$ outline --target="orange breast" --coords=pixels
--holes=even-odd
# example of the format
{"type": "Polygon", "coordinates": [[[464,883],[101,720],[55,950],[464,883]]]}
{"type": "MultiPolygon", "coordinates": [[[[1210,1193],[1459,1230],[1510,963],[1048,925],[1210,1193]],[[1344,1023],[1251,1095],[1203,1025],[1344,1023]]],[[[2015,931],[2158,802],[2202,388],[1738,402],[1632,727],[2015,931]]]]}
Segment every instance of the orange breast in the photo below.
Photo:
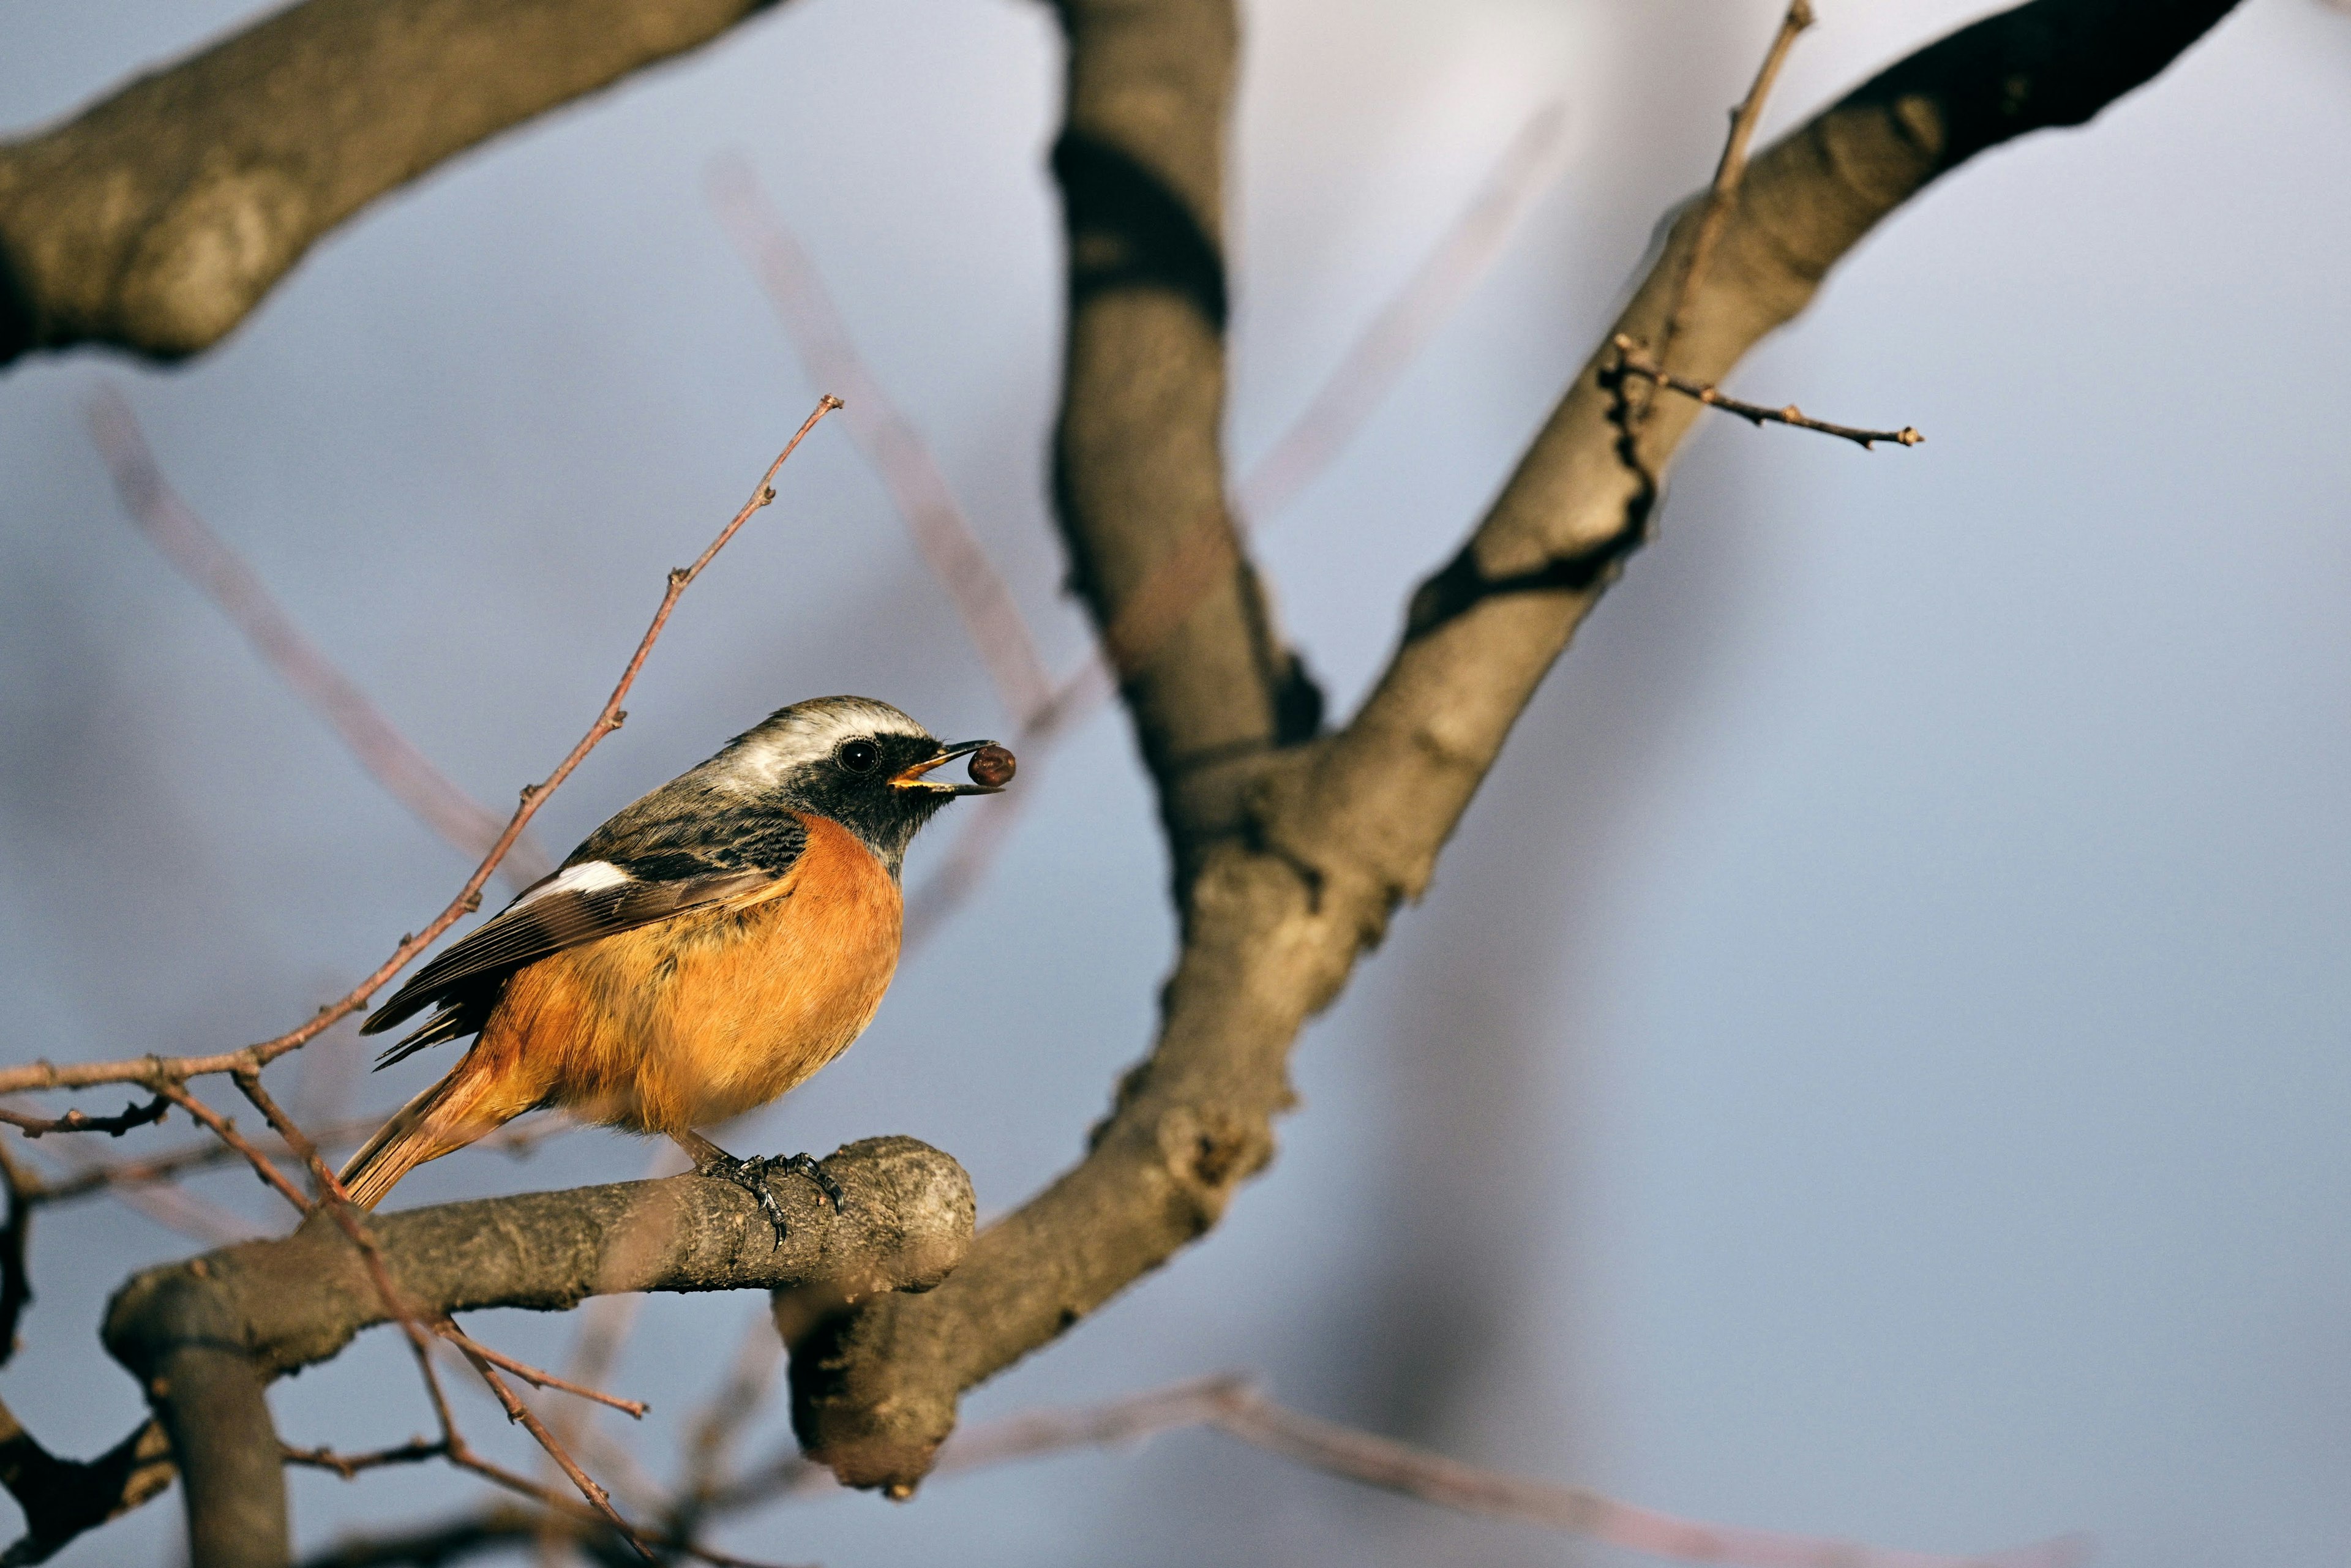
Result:
{"type": "Polygon", "coordinates": [[[532,965],[514,977],[473,1050],[514,1100],[564,1107],[589,1120],[642,1132],[674,1133],[720,1122],[780,1097],[843,1051],[872,1020],[895,969],[901,936],[902,904],[898,884],[852,834],[826,818],[805,816],[809,842],[790,873],[768,888],[729,904],[581,946],[532,965]]]}

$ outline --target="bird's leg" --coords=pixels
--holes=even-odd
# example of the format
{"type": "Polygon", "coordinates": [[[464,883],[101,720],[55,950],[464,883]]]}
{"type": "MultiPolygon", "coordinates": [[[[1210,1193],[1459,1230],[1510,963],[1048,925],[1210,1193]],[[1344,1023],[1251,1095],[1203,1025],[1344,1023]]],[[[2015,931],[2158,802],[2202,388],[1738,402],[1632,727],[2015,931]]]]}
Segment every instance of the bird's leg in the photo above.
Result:
{"type": "Polygon", "coordinates": [[[736,1157],[699,1134],[689,1131],[672,1134],[673,1141],[694,1161],[697,1174],[739,1186],[754,1197],[774,1229],[776,1245],[780,1246],[788,1234],[787,1218],[767,1179],[771,1173],[797,1173],[808,1176],[831,1202],[837,1215],[844,1199],[840,1185],[806,1152],[788,1156],[736,1157]]]}

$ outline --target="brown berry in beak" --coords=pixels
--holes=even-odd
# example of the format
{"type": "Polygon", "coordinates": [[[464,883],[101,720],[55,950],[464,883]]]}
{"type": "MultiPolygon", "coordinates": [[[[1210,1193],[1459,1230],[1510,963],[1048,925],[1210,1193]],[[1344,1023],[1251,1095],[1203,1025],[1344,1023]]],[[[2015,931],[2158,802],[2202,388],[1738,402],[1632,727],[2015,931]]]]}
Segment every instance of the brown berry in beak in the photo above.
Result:
{"type": "Polygon", "coordinates": [[[968,777],[976,783],[990,789],[1001,789],[1014,778],[1017,770],[1017,758],[1008,748],[991,744],[979,748],[971,755],[967,767],[968,777]]]}

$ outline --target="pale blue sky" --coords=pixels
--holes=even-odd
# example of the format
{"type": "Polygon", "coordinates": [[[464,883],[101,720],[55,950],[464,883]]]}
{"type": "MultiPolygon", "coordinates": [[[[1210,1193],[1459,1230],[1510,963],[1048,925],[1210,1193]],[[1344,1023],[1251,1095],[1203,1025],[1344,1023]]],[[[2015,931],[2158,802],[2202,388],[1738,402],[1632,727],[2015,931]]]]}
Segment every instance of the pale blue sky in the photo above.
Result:
{"type": "MultiPolygon", "coordinates": [[[[2312,0],[2252,0],[2204,47],[2085,132],[2042,136],[1970,165],[1875,235],[1733,384],[1834,417],[1921,427],[1925,447],[1874,453],[1720,421],[1690,444],[1661,529],[1541,694],[1418,908],[1301,1047],[1282,1156],[1206,1243],[969,1402],[977,1416],[1239,1366],[1304,1406],[1489,1462],[1719,1520],[1958,1552],[2087,1530],[2113,1565],[2322,1568],[2351,1552],[2351,454],[2341,363],[2351,348],[2351,18],[2312,0]]],[[[101,379],[131,397],[175,484],[442,767],[488,800],[542,773],[587,720],[661,585],[729,511],[815,394],[700,195],[712,156],[747,152],[1062,664],[1084,648],[1041,501],[1061,287],[1048,181],[1059,47],[1045,10],[1004,0],[798,0],[716,48],[474,153],[332,237],[223,349],[172,372],[80,353],[0,373],[0,978],[18,1055],[209,1049],[284,1028],[438,905],[463,867],[376,789],[121,518],[81,421],[101,379]]],[[[1270,0],[1251,5],[1237,166],[1235,451],[1259,454],[1446,225],[1527,113],[1555,98],[1570,114],[1566,170],[1365,434],[1264,543],[1286,621],[1344,703],[1385,657],[1408,584],[1453,548],[1600,329],[1658,211],[1699,182],[1777,7],[1761,0],[1270,0]]],[[[1122,723],[1105,714],[1023,782],[1038,795],[995,879],[900,981],[868,1039],[758,1129],[778,1149],[906,1131],[957,1153],[998,1211],[1065,1166],[1148,1031],[1171,936],[1149,806],[1122,723]]],[[[1008,727],[876,483],[832,429],[788,471],[782,497],[691,596],[612,739],[541,819],[558,848],[776,705],[862,690],[959,735],[1008,727]]],[[[769,1511],[722,1538],[747,1553],[829,1563],[1630,1563],[1629,1557],[1372,1494],[1196,1433],[940,1483],[904,1509],[860,1497],[769,1511]]],[[[191,1244],[120,1208],[44,1215],[26,1345],[0,1393],[55,1448],[91,1453],[136,1418],[136,1396],[91,1332],[113,1284],[191,1244]]],[[[0,1],[0,123],[47,118],[246,15],[236,4],[0,1]]],[[[427,1421],[397,1348],[380,1335],[272,1396],[289,1440],[398,1441],[427,1421]]],[[[1780,124],[1981,5],[1824,3],[1782,82],[1780,124]]],[[[656,1300],[619,1383],[683,1417],[758,1302],[656,1300]]],[[[403,1199],[635,1175],[643,1146],[590,1134],[520,1165],[477,1154],[420,1173],[403,1199]]],[[[473,1483],[421,1472],[295,1486],[302,1539],[456,1505],[473,1483]]],[[[168,1501],[76,1547],[70,1565],[171,1558],[179,1526],[168,1501]]],[[[486,1330],[523,1354],[559,1354],[560,1323],[504,1313],[486,1330]]],[[[277,1224],[250,1178],[224,1175],[204,1194],[277,1224]]],[[[325,1082],[360,1058],[341,1036],[314,1051],[325,1082]]]]}

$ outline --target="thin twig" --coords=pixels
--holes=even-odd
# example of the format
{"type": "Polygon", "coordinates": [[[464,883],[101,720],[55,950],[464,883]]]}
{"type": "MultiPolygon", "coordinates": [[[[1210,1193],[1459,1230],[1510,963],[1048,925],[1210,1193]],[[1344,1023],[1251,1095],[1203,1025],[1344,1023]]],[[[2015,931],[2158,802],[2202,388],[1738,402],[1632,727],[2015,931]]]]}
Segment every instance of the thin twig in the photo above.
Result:
{"type": "Polygon", "coordinates": [[[198,1076],[258,1069],[304,1045],[340,1020],[360,1009],[371,995],[465,915],[479,908],[483,888],[538,809],[606,736],[618,729],[626,717],[621,706],[682,594],[754,513],[775,499],[772,479],[810,429],[841,402],[827,394],[769,466],[750,498],[691,566],[672,570],[659,609],[590,729],[544,781],[524,788],[521,800],[496,841],[449,904],[420,932],[405,936],[384,962],[340,999],[321,1008],[312,1019],[287,1033],[236,1051],[204,1056],[157,1057],[61,1065],[45,1061],[0,1071],[0,1093],[120,1083],[152,1085],[159,1079],[178,1082],[198,1076]]]}
{"type": "Polygon", "coordinates": [[[469,1356],[478,1358],[516,1375],[533,1386],[566,1393],[622,1412],[641,1420],[651,1407],[647,1403],[617,1396],[537,1368],[475,1341],[446,1321],[436,1328],[439,1334],[469,1356]]]}
{"type": "Polygon", "coordinates": [[[429,1441],[419,1437],[399,1447],[347,1455],[326,1447],[305,1449],[280,1443],[281,1462],[332,1470],[349,1481],[363,1470],[449,1457],[450,1449],[447,1440],[429,1441]]]}
{"type": "Polygon", "coordinates": [[[1731,113],[1730,125],[1693,243],[1677,280],[1672,304],[1660,332],[1657,355],[1659,364],[1668,363],[1671,349],[1687,322],[1687,314],[1710,263],[1747,165],[1749,149],[1769,93],[1798,35],[1815,20],[1808,0],[1792,0],[1746,98],[1731,113]]]}
{"type": "MultiPolygon", "coordinates": [[[[46,1185],[34,1199],[41,1205],[51,1205],[86,1197],[107,1189],[146,1186],[173,1180],[185,1173],[213,1166],[238,1157],[235,1151],[209,1137],[173,1150],[136,1160],[90,1163],[77,1169],[72,1175],[46,1185]]],[[[387,1116],[381,1113],[332,1123],[315,1135],[321,1148],[356,1144],[381,1126],[387,1116]]]]}
{"type": "MultiPolygon", "coordinates": [[[[503,821],[447,779],[289,618],[255,571],[171,487],[128,402],[111,384],[104,384],[92,400],[88,414],[93,439],[113,478],[124,509],[160,552],[210,600],[246,638],[266,664],[335,731],[369,775],[441,838],[468,855],[481,856],[497,839],[503,821]]],[[[509,856],[508,874],[517,887],[526,886],[554,868],[537,843],[521,840],[509,856]]]]}
{"type": "Polygon", "coordinates": [[[506,1384],[495,1366],[474,1349],[459,1345],[505,1408],[510,1421],[522,1425],[607,1523],[622,1535],[645,1562],[657,1561],[644,1537],[616,1510],[605,1490],[585,1471],[532,1410],[506,1384]]]}
{"type": "Polygon", "coordinates": [[[287,1199],[300,1214],[308,1215],[314,1205],[265,1153],[237,1132],[233,1120],[221,1116],[174,1081],[156,1083],[156,1092],[180,1106],[247,1162],[264,1182],[287,1199]]]}
{"type": "Polygon", "coordinates": [[[100,1133],[118,1138],[133,1128],[162,1122],[169,1112],[170,1101],[159,1095],[146,1104],[128,1103],[123,1112],[111,1116],[91,1116],[76,1108],[58,1118],[47,1118],[0,1107],[0,1122],[18,1127],[28,1139],[37,1139],[50,1134],[100,1133]]]}
{"type": "Polygon", "coordinates": [[[1868,450],[1880,442],[1909,446],[1921,444],[1926,438],[1913,427],[1906,426],[1898,430],[1871,430],[1837,424],[1806,416],[1792,403],[1775,409],[1729,397],[1713,385],[1694,382],[1662,370],[1656,361],[1642,353],[1633,338],[1619,333],[1612,340],[1625,371],[1759,425],[1769,423],[1813,431],[1851,441],[1868,450]]]}

